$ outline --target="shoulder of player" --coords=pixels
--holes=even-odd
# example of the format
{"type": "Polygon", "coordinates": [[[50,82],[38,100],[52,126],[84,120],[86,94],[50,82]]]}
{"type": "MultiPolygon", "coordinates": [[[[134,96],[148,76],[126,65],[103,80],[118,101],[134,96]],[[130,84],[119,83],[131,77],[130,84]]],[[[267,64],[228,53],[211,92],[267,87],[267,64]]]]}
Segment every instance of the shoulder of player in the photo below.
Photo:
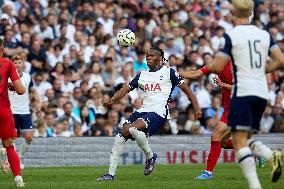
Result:
{"type": "Polygon", "coordinates": [[[0,60],[0,61],[2,64],[6,64],[7,66],[11,66],[9,65],[13,64],[13,62],[6,58],[1,57],[0,60]]]}

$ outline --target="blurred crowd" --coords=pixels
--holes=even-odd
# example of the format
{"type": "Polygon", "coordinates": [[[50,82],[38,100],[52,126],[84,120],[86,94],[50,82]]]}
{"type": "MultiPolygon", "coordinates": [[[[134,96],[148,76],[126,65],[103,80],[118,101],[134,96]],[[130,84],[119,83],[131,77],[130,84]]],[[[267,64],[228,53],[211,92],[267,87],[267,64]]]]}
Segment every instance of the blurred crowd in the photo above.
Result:
{"type": "MultiPolygon", "coordinates": [[[[7,57],[17,54],[21,56],[25,64],[25,72],[30,73],[42,100],[41,110],[32,112],[33,121],[36,127],[35,137],[105,136],[113,136],[120,131],[122,125],[132,112],[140,108],[143,102],[140,95],[141,91],[133,91],[108,109],[102,105],[102,100],[110,98],[123,84],[127,84],[139,71],[148,69],[145,58],[145,54],[152,45],[156,45],[165,51],[166,64],[179,71],[184,70],[196,70],[211,60],[218,49],[219,43],[223,33],[233,28],[232,6],[229,0],[91,0],[18,0],[14,1],[0,0],[1,11],[0,22],[0,35],[4,37],[7,57]],[[129,48],[122,48],[117,44],[116,35],[120,30],[126,28],[131,29],[136,35],[136,44],[129,48]]],[[[203,110],[203,118],[195,121],[192,107],[186,97],[177,87],[174,91],[169,106],[172,119],[168,121],[158,134],[210,134],[216,125],[222,114],[220,88],[213,83],[214,74],[210,75],[199,80],[188,82],[188,86],[194,91],[203,110]]],[[[284,132],[284,82],[284,70],[267,75],[270,94],[270,99],[261,121],[261,129],[259,133],[284,132]]],[[[267,30],[284,52],[284,7],[283,2],[274,0],[255,0],[255,9],[252,23],[259,27],[267,30]]],[[[31,95],[31,109],[36,103],[31,95]]]]}

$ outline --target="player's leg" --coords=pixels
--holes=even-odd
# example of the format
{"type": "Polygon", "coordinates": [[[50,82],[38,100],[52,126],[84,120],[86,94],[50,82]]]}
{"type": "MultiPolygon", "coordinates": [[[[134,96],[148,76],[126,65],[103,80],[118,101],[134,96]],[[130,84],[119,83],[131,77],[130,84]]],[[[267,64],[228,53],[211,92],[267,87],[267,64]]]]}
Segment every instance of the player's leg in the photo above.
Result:
{"type": "Polygon", "coordinates": [[[248,136],[251,129],[252,122],[253,118],[252,113],[253,115],[253,108],[254,99],[249,97],[233,97],[231,100],[231,110],[229,116],[229,125],[231,128],[232,135],[234,147],[236,151],[237,159],[244,175],[248,182],[250,189],[260,189],[261,187],[257,174],[256,170],[256,166],[254,158],[252,152],[248,146],[247,143],[248,136]]]}
{"type": "Polygon", "coordinates": [[[151,136],[152,134],[157,132],[165,123],[166,119],[153,112],[149,112],[145,113],[141,113],[140,117],[136,121],[132,123],[130,129],[129,127],[129,132],[135,140],[138,145],[143,151],[146,157],[144,173],[145,176],[149,175],[153,171],[155,163],[157,158],[157,154],[152,152],[148,142],[147,135],[151,136]]]}
{"type": "Polygon", "coordinates": [[[130,129],[129,127],[129,132],[131,135],[135,140],[137,144],[143,151],[146,157],[144,173],[145,176],[149,175],[153,170],[154,168],[154,164],[156,160],[157,156],[157,154],[153,153],[150,147],[148,142],[147,137],[144,131],[146,130],[148,125],[147,122],[144,121],[144,119],[137,119],[133,124],[132,122],[130,129]]]}
{"type": "Polygon", "coordinates": [[[20,147],[19,154],[21,162],[21,169],[25,168],[23,162],[25,153],[27,152],[31,144],[33,138],[34,132],[33,126],[30,114],[24,114],[26,115],[21,115],[22,124],[22,128],[21,129],[23,134],[24,140],[20,147]]]}
{"type": "Polygon", "coordinates": [[[261,189],[261,187],[256,171],[256,166],[254,158],[252,152],[248,146],[247,147],[247,143],[248,131],[234,131],[236,132],[232,132],[232,136],[235,150],[236,150],[237,154],[237,158],[244,175],[248,181],[250,189],[261,189]]]}
{"type": "Polygon", "coordinates": [[[220,121],[217,124],[217,125],[213,131],[211,138],[211,143],[210,152],[207,159],[207,165],[206,169],[202,174],[197,177],[196,178],[196,179],[201,180],[211,179],[213,178],[213,174],[214,168],[216,165],[218,161],[221,151],[221,141],[222,137],[227,130],[228,130],[228,126],[224,123],[220,121]]]}
{"type": "Polygon", "coordinates": [[[151,149],[150,148],[145,132],[142,132],[148,127],[143,119],[139,119],[132,123],[129,129],[129,132],[131,135],[135,140],[137,144],[143,151],[146,157],[146,159],[149,159],[153,157],[153,153],[151,149]]]}
{"type": "Polygon", "coordinates": [[[224,134],[222,137],[221,143],[221,147],[224,149],[234,149],[233,144],[232,138],[231,135],[232,137],[230,130],[228,129],[224,134]]]}
{"type": "Polygon", "coordinates": [[[6,148],[8,160],[12,171],[14,176],[15,176],[15,180],[17,187],[23,187],[24,185],[21,172],[20,165],[20,161],[19,157],[17,153],[14,149],[13,143],[13,139],[12,138],[8,138],[3,140],[2,141],[4,148],[6,148]]]}
{"type": "Polygon", "coordinates": [[[128,119],[126,123],[124,123],[121,133],[117,134],[115,137],[115,139],[110,156],[110,161],[109,170],[108,174],[103,175],[95,180],[100,181],[107,180],[111,180],[115,179],[116,170],[121,156],[124,151],[125,143],[127,140],[131,138],[131,136],[129,132],[130,124],[131,123],[138,119],[138,113],[136,112],[134,112],[128,119]]]}
{"type": "MultiPolygon", "coordinates": [[[[272,182],[276,182],[280,178],[282,171],[281,172],[281,167],[283,163],[283,153],[278,150],[276,150],[272,151],[268,146],[264,145],[261,141],[254,139],[248,139],[248,144],[253,153],[258,157],[262,157],[270,163],[271,169],[271,177],[272,182]]],[[[253,118],[253,129],[258,130],[259,130],[259,123],[261,119],[263,113],[266,106],[266,101],[262,99],[258,98],[256,103],[255,104],[253,118]]]]}
{"type": "Polygon", "coordinates": [[[1,107],[0,122],[0,136],[2,140],[3,147],[6,148],[7,156],[11,169],[15,178],[16,186],[19,187],[24,187],[24,185],[21,173],[20,164],[20,160],[18,155],[14,148],[13,144],[13,140],[17,135],[15,127],[12,113],[10,109],[2,108],[1,107]]]}

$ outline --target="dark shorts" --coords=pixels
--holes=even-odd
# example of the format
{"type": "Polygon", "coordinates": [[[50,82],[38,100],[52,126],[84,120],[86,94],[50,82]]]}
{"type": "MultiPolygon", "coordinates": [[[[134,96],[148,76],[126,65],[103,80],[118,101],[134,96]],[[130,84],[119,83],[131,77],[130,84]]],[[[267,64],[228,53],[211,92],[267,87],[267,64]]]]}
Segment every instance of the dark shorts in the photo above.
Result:
{"type": "Polygon", "coordinates": [[[128,123],[130,124],[134,122],[139,119],[142,119],[145,123],[147,127],[147,130],[143,132],[145,132],[150,136],[157,132],[164,126],[166,122],[166,118],[161,117],[161,116],[154,112],[136,112],[136,111],[131,114],[131,116],[127,119],[126,123],[128,123]]]}
{"type": "Polygon", "coordinates": [[[0,107],[0,138],[3,140],[5,140],[9,138],[13,138],[17,137],[17,133],[15,128],[14,121],[11,109],[7,108],[4,108],[0,107]]]}
{"type": "Polygon", "coordinates": [[[259,97],[253,96],[247,96],[245,97],[234,97],[231,99],[230,106],[229,120],[228,124],[231,128],[231,131],[236,131],[240,130],[247,131],[258,131],[259,129],[260,121],[262,117],[262,115],[265,109],[267,101],[264,99],[259,97]]]}
{"type": "Polygon", "coordinates": [[[15,126],[18,132],[22,131],[24,132],[33,131],[34,127],[32,123],[31,115],[29,114],[13,114],[14,119],[15,123],[15,126]]]}

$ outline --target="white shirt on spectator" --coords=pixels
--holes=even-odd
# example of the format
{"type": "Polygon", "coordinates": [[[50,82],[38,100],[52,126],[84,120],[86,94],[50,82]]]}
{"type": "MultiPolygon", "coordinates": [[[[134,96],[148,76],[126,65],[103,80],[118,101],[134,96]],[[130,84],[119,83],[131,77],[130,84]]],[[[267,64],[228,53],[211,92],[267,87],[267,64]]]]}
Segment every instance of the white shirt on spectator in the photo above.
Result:
{"type": "Polygon", "coordinates": [[[126,80],[121,76],[120,76],[115,80],[114,85],[116,86],[120,84],[127,84],[134,78],[131,77],[130,76],[128,80],[126,80]]]}
{"type": "Polygon", "coordinates": [[[265,117],[264,116],[261,118],[260,125],[260,130],[265,133],[269,133],[271,128],[272,128],[273,122],[274,124],[274,120],[271,116],[265,117]]]}
{"type": "Polygon", "coordinates": [[[197,93],[196,97],[197,97],[198,102],[201,108],[209,108],[211,105],[211,101],[210,96],[208,92],[205,88],[201,88],[197,93]]]}
{"type": "Polygon", "coordinates": [[[74,134],[70,131],[63,131],[61,134],[62,137],[71,137],[72,134],[74,134]]]}
{"type": "Polygon", "coordinates": [[[58,108],[57,107],[56,112],[57,117],[60,117],[64,115],[65,113],[63,109],[62,108],[58,108]]]}
{"type": "Polygon", "coordinates": [[[37,89],[39,94],[41,97],[45,96],[46,90],[51,89],[53,88],[51,84],[49,82],[45,81],[41,82],[39,86],[36,86],[37,89]]]}
{"type": "Polygon", "coordinates": [[[73,90],[75,87],[75,86],[72,82],[68,82],[66,85],[63,80],[61,86],[61,91],[65,93],[73,92],[73,90]]]}
{"type": "Polygon", "coordinates": [[[156,26],[157,28],[157,23],[152,19],[151,19],[145,28],[147,32],[151,35],[152,31],[156,26]]]}
{"type": "Polygon", "coordinates": [[[47,61],[52,68],[54,68],[57,62],[59,62],[63,61],[63,56],[61,55],[58,57],[56,57],[53,53],[49,53],[51,54],[48,54],[47,59],[47,61]]]}
{"type": "Polygon", "coordinates": [[[184,129],[189,132],[192,132],[192,128],[193,126],[200,127],[201,127],[201,124],[199,120],[193,120],[195,121],[191,120],[187,120],[185,124],[185,125],[184,129]]]}
{"type": "Polygon", "coordinates": [[[89,46],[86,46],[84,50],[84,59],[85,63],[89,63],[91,61],[91,57],[93,54],[94,50],[95,49],[89,46]]]}
{"type": "Polygon", "coordinates": [[[76,29],[74,25],[70,24],[68,24],[66,29],[67,31],[66,36],[65,36],[71,43],[74,42],[74,35],[76,31],[76,29]]]}
{"type": "Polygon", "coordinates": [[[24,63],[25,69],[23,71],[26,73],[30,73],[31,69],[32,66],[30,62],[26,61],[24,63]]]}
{"type": "Polygon", "coordinates": [[[219,48],[219,46],[221,38],[215,35],[215,37],[214,35],[211,39],[211,43],[212,47],[216,52],[219,48]]]}
{"type": "Polygon", "coordinates": [[[185,110],[191,102],[189,101],[188,100],[188,99],[184,92],[180,90],[180,97],[178,99],[178,108],[185,110]]]}
{"type": "Polygon", "coordinates": [[[269,97],[270,103],[273,107],[275,105],[276,95],[275,91],[274,90],[270,90],[269,93],[269,97]]]}
{"type": "Polygon", "coordinates": [[[227,32],[233,29],[233,25],[230,23],[226,22],[226,21],[221,19],[220,21],[219,19],[218,25],[224,28],[226,32],[227,32]]]}
{"type": "Polygon", "coordinates": [[[114,21],[111,19],[105,20],[101,17],[100,17],[96,20],[99,22],[103,25],[105,33],[112,35],[113,35],[113,29],[114,21]]]}
{"type": "Polygon", "coordinates": [[[41,38],[43,39],[47,38],[52,39],[54,39],[54,36],[52,28],[49,26],[43,31],[42,32],[39,25],[36,25],[34,28],[34,32],[38,33],[41,38]]]}
{"type": "Polygon", "coordinates": [[[103,87],[105,86],[105,84],[102,78],[101,74],[92,74],[90,81],[92,84],[93,85],[95,83],[99,83],[100,86],[103,87]]]}
{"type": "Polygon", "coordinates": [[[173,135],[177,135],[178,131],[177,124],[177,120],[175,119],[171,119],[168,121],[170,126],[171,132],[173,135]]]}
{"type": "Polygon", "coordinates": [[[100,45],[96,48],[102,52],[102,54],[106,54],[107,50],[108,50],[109,46],[105,44],[102,44],[100,45]]]}

